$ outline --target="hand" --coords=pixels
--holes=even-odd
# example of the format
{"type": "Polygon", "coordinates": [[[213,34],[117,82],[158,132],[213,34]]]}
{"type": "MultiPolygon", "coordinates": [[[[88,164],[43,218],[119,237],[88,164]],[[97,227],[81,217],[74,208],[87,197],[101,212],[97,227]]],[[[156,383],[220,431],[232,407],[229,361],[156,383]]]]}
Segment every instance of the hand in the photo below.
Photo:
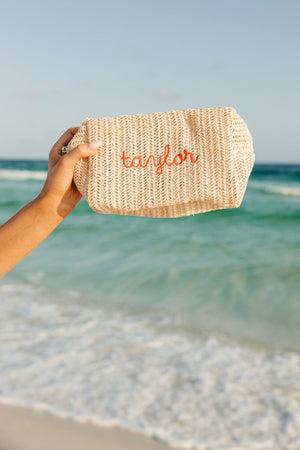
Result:
{"type": "Polygon", "coordinates": [[[48,171],[45,183],[39,195],[27,204],[5,223],[0,226],[0,277],[7,272],[46,238],[61,222],[66,216],[73,209],[80,199],[81,195],[77,189],[73,180],[74,168],[77,161],[81,158],[88,157],[94,153],[100,148],[100,141],[79,145],[66,154],[61,156],[61,148],[67,145],[80,127],[74,127],[67,130],[58,140],[49,153],[48,171]]]}
{"type": "Polygon", "coordinates": [[[89,144],[80,144],[65,155],[61,155],[61,151],[62,147],[67,145],[79,129],[79,127],[74,127],[68,129],[58,140],[49,152],[49,157],[47,177],[44,185],[37,199],[43,199],[43,202],[49,210],[55,210],[58,215],[64,218],[71,212],[82,197],[75,184],[73,178],[75,165],[80,158],[88,157],[98,151],[100,146],[100,141],[95,141],[89,144]]]}

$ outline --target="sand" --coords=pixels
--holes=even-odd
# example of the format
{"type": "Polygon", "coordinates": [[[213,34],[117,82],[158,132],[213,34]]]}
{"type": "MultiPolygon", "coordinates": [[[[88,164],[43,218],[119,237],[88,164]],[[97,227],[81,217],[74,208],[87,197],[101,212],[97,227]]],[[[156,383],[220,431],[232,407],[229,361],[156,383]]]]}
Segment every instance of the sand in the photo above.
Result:
{"type": "Polygon", "coordinates": [[[141,435],[114,428],[104,428],[85,423],[81,423],[70,419],[61,419],[49,413],[32,410],[28,408],[0,404],[0,450],[101,450],[166,450],[170,447],[153,439],[145,437],[141,435]]]}

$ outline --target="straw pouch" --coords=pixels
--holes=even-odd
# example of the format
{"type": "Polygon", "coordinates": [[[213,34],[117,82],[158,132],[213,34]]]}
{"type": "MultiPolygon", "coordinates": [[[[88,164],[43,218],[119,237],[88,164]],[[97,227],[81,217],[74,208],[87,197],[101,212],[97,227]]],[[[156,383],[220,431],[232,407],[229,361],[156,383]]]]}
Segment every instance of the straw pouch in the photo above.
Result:
{"type": "Polygon", "coordinates": [[[98,213],[156,217],[174,217],[187,216],[214,210],[240,207],[255,160],[252,137],[245,122],[232,107],[216,107],[214,108],[180,110],[132,115],[122,115],[114,117],[86,118],[67,146],[67,153],[80,144],[96,140],[101,140],[101,147],[96,153],[86,158],[82,158],[75,164],[74,181],[79,191],[87,201],[92,210],[98,213]]]}

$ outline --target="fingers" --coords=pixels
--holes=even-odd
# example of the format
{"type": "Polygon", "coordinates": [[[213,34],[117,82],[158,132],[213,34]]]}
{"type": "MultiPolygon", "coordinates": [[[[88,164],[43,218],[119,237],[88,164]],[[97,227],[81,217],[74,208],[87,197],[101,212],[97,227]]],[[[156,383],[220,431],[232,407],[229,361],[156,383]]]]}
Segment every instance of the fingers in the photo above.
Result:
{"type": "Polygon", "coordinates": [[[50,151],[49,153],[49,157],[48,170],[49,170],[58,162],[61,157],[61,149],[62,147],[67,145],[74,136],[78,130],[80,128],[78,127],[71,127],[64,133],[63,134],[54,145],[50,151]]]}
{"type": "Polygon", "coordinates": [[[88,157],[92,155],[98,151],[101,145],[101,141],[94,141],[87,144],[81,144],[76,147],[68,153],[66,155],[62,156],[62,161],[63,159],[65,163],[66,162],[76,165],[74,164],[81,158],[88,157]]]}
{"type": "Polygon", "coordinates": [[[71,127],[73,128],[69,128],[58,140],[54,145],[50,151],[49,153],[50,157],[57,156],[55,155],[60,154],[60,151],[62,147],[67,145],[74,136],[78,130],[80,128],[78,127],[71,127]]]}
{"type": "Polygon", "coordinates": [[[101,144],[100,141],[94,141],[87,144],[81,144],[76,147],[70,151],[65,155],[61,155],[61,151],[62,147],[66,146],[74,136],[80,127],[71,127],[62,135],[54,145],[50,151],[49,156],[48,171],[50,171],[57,163],[62,164],[65,168],[74,166],[77,161],[81,158],[90,156],[98,151],[101,144]]]}
{"type": "Polygon", "coordinates": [[[79,127],[71,127],[59,138],[55,145],[55,146],[59,146],[60,148],[68,144],[69,142],[73,137],[76,133],[78,131],[79,127]]]}

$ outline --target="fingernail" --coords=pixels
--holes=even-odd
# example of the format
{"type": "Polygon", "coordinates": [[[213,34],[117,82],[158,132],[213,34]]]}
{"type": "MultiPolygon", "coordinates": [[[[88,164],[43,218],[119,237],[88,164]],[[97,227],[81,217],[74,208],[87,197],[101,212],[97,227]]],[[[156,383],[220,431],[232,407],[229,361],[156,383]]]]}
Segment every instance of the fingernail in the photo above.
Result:
{"type": "Polygon", "coordinates": [[[101,142],[102,141],[93,141],[88,144],[89,146],[89,148],[94,149],[98,148],[99,146],[100,148],[101,142]]]}

